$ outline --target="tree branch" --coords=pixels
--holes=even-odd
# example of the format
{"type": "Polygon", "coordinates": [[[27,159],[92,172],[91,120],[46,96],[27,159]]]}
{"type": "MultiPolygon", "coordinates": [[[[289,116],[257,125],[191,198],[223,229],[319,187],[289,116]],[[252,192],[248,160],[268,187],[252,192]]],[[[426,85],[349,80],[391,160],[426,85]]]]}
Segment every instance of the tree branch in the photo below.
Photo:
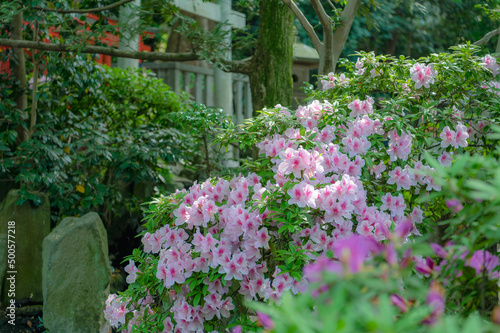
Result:
{"type": "Polygon", "coordinates": [[[89,9],[71,9],[67,10],[61,9],[52,9],[40,7],[33,7],[33,9],[44,12],[54,12],[62,14],[67,14],[74,13],[78,14],[89,13],[99,12],[113,9],[120,6],[128,3],[134,1],[132,0],[122,0],[115,3],[106,6],[93,8],[89,9]]]}
{"type": "Polygon", "coordinates": [[[342,20],[342,26],[337,27],[333,37],[334,51],[334,69],[343,49],[351,28],[358,9],[361,3],[361,0],[349,0],[341,14],[342,20]]]}
{"type": "Polygon", "coordinates": [[[325,31],[330,30],[328,31],[333,31],[332,22],[331,18],[329,17],[324,8],[319,0],[310,0],[311,4],[319,19],[322,26],[325,31]]]}
{"type": "Polygon", "coordinates": [[[251,70],[252,61],[252,57],[250,57],[242,60],[222,61],[223,65],[227,68],[223,71],[234,73],[239,73],[247,75],[249,75],[249,74],[251,70]]]}
{"type": "Polygon", "coordinates": [[[299,21],[305,30],[313,45],[316,50],[319,54],[322,54],[323,43],[321,42],[310,23],[302,12],[292,0],[281,0],[292,11],[299,21]]]}
{"type": "Polygon", "coordinates": [[[475,45],[479,46],[485,44],[493,37],[500,34],[500,28],[499,28],[485,34],[481,39],[473,43],[473,45],[475,45]]]}
{"type": "Polygon", "coordinates": [[[332,8],[332,9],[336,11],[336,7],[335,6],[331,1],[332,0],[327,0],[327,1],[332,8]]]}
{"type": "Polygon", "coordinates": [[[43,50],[47,51],[66,52],[100,54],[126,58],[129,58],[154,61],[152,60],[173,61],[184,61],[199,60],[201,57],[194,53],[173,53],[151,52],[144,52],[123,50],[107,47],[86,45],[81,47],[75,45],[61,44],[47,43],[31,41],[8,39],[0,39],[0,45],[5,46],[43,50]]]}

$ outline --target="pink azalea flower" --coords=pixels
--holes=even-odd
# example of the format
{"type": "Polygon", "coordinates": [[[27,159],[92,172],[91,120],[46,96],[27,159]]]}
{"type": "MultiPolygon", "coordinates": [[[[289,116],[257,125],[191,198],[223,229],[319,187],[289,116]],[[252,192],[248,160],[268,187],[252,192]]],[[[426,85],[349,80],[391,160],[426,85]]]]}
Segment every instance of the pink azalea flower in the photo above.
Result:
{"type": "Polygon", "coordinates": [[[366,235],[371,234],[374,229],[374,227],[369,221],[365,220],[358,224],[358,225],[355,231],[361,235],[366,235]]]}
{"type": "Polygon", "coordinates": [[[495,58],[488,54],[485,57],[481,58],[482,63],[480,64],[482,65],[486,68],[490,70],[493,74],[494,75],[498,75],[499,73],[500,66],[497,62],[496,58],[495,58]]]}
{"type": "Polygon", "coordinates": [[[436,281],[432,281],[431,286],[429,292],[427,296],[427,303],[432,307],[432,312],[429,317],[424,320],[423,324],[433,324],[439,318],[444,314],[445,308],[445,292],[442,286],[436,281]]]}
{"type": "Polygon", "coordinates": [[[135,264],[134,260],[129,260],[129,264],[124,268],[125,272],[129,274],[126,279],[126,282],[129,284],[133,283],[136,281],[137,277],[137,273],[140,273],[140,271],[135,265],[135,264]]]}
{"type": "Polygon", "coordinates": [[[372,245],[370,238],[358,235],[353,235],[345,239],[337,240],[334,245],[334,254],[338,257],[340,261],[346,265],[351,273],[355,273],[359,272],[362,268],[363,264],[367,258],[371,251],[372,245]]]}
{"type": "Polygon", "coordinates": [[[453,159],[452,155],[450,153],[446,152],[443,153],[443,154],[438,157],[438,160],[442,166],[448,167],[452,165],[453,159]]]}
{"type": "Polygon", "coordinates": [[[393,305],[395,306],[403,313],[407,312],[407,304],[403,297],[399,296],[401,295],[394,294],[390,296],[390,299],[393,305]]]}
{"type": "Polygon", "coordinates": [[[453,208],[453,212],[457,213],[463,209],[463,205],[461,203],[459,199],[448,199],[445,201],[448,208],[453,208]]]}
{"type": "Polygon", "coordinates": [[[256,248],[262,248],[269,249],[269,244],[270,237],[268,231],[268,229],[264,227],[264,228],[259,229],[252,237],[253,241],[252,245],[256,248]]]}
{"type": "Polygon", "coordinates": [[[456,133],[447,126],[446,126],[440,134],[440,138],[442,139],[441,146],[443,148],[445,148],[452,144],[455,141],[456,137],[456,133]]]}
{"type": "Polygon", "coordinates": [[[273,321],[270,316],[264,313],[257,311],[257,315],[259,324],[265,329],[268,330],[273,330],[275,326],[274,322],[273,321]]]}
{"type": "Polygon", "coordinates": [[[302,208],[306,206],[306,205],[312,208],[316,208],[316,200],[318,196],[318,191],[315,190],[313,186],[304,182],[300,182],[302,183],[297,184],[292,188],[287,191],[287,192],[291,197],[288,202],[290,205],[295,204],[302,208]]]}
{"type": "Polygon", "coordinates": [[[455,148],[462,147],[468,147],[467,139],[469,136],[467,128],[464,125],[460,124],[456,127],[457,131],[451,130],[447,125],[440,134],[440,138],[442,139],[441,146],[443,149],[451,145],[455,148]]]}
{"type": "Polygon", "coordinates": [[[458,124],[456,127],[456,144],[461,147],[466,147],[468,146],[467,139],[469,136],[467,127],[461,124],[458,124]]]}
{"type": "Polygon", "coordinates": [[[422,275],[427,276],[433,273],[435,265],[434,261],[431,258],[427,257],[426,259],[420,258],[414,258],[415,262],[416,260],[415,270],[419,273],[424,274],[422,275]]]}
{"type": "Polygon", "coordinates": [[[411,186],[416,185],[415,180],[410,176],[413,176],[409,173],[407,168],[403,169],[402,168],[398,166],[393,170],[388,172],[389,176],[389,178],[387,182],[389,184],[395,184],[397,185],[397,189],[398,191],[402,188],[409,190],[411,186]]]}
{"type": "Polygon", "coordinates": [[[321,280],[323,272],[330,272],[339,274],[343,274],[343,266],[337,261],[330,259],[323,255],[322,255],[316,259],[316,261],[305,266],[303,270],[304,276],[309,282],[317,282],[321,280]]]}
{"type": "Polygon", "coordinates": [[[386,193],[381,199],[382,199],[382,204],[380,208],[380,210],[385,211],[383,210],[388,210],[390,211],[392,216],[400,216],[400,217],[404,216],[404,209],[406,209],[406,204],[402,195],[403,194],[400,194],[396,197],[391,195],[390,193],[386,193]]]}
{"type": "Polygon", "coordinates": [[[421,207],[414,207],[413,211],[411,212],[410,217],[414,223],[422,223],[423,221],[423,211],[419,208],[421,207]]]}
{"type": "Polygon", "coordinates": [[[119,297],[115,294],[110,294],[106,301],[106,307],[104,313],[105,318],[113,327],[117,328],[126,323],[126,314],[131,311],[127,307],[128,301],[127,303],[123,297],[119,297]]]}
{"type": "Polygon", "coordinates": [[[415,82],[415,89],[419,89],[423,86],[429,88],[431,83],[433,84],[437,75],[437,71],[433,69],[433,65],[431,64],[426,66],[422,64],[416,63],[410,70],[411,80],[415,82]]]}
{"type": "Polygon", "coordinates": [[[164,329],[162,332],[163,333],[172,333],[174,329],[174,324],[172,323],[172,319],[169,317],[168,317],[163,321],[164,329]]]}
{"type": "Polygon", "coordinates": [[[345,75],[343,72],[338,78],[339,85],[345,86],[349,85],[349,80],[345,75]]]}
{"type": "Polygon", "coordinates": [[[375,178],[379,180],[382,176],[382,171],[383,173],[386,169],[387,167],[382,160],[379,164],[375,165],[374,164],[372,168],[370,168],[370,172],[371,174],[375,174],[375,178]]]}
{"type": "Polygon", "coordinates": [[[230,316],[230,311],[235,309],[232,298],[231,297],[227,297],[229,298],[224,299],[221,306],[221,309],[220,309],[222,317],[227,318],[230,316]]]}
{"type": "Polygon", "coordinates": [[[499,260],[497,255],[493,255],[488,251],[483,250],[479,250],[474,252],[470,259],[466,261],[465,265],[474,268],[476,271],[476,275],[479,276],[485,271],[490,279],[499,279],[500,275],[498,271],[494,271],[499,265],[499,260]]]}
{"type": "Polygon", "coordinates": [[[398,157],[404,161],[408,160],[408,156],[411,152],[412,142],[412,136],[402,131],[400,137],[395,129],[393,131],[388,133],[388,137],[390,138],[389,143],[389,149],[387,149],[387,153],[390,157],[390,161],[396,161],[398,157]]]}
{"type": "Polygon", "coordinates": [[[350,117],[356,117],[357,115],[372,114],[373,112],[373,108],[372,103],[373,105],[373,99],[369,99],[362,101],[358,99],[356,99],[347,106],[351,110],[350,117]]]}
{"type": "Polygon", "coordinates": [[[175,263],[173,264],[169,264],[167,268],[161,264],[158,265],[157,278],[164,280],[164,286],[168,288],[172,287],[176,283],[180,284],[184,283],[186,278],[184,274],[184,269],[181,263],[175,263]],[[158,276],[161,268],[161,272],[160,274],[161,278],[158,276]]]}
{"type": "Polygon", "coordinates": [[[439,257],[444,259],[447,257],[447,253],[445,249],[440,245],[436,243],[431,243],[430,245],[435,254],[439,257]]]}
{"type": "Polygon", "coordinates": [[[334,88],[335,86],[335,82],[337,78],[335,77],[334,73],[329,73],[326,78],[328,79],[324,80],[321,80],[323,91],[334,88]]]}
{"type": "Polygon", "coordinates": [[[366,69],[362,67],[364,67],[364,61],[363,61],[359,58],[358,57],[356,64],[355,63],[355,68],[358,69],[357,75],[363,75],[365,73],[366,69]]]}
{"type": "Polygon", "coordinates": [[[146,253],[150,253],[152,250],[150,243],[150,241],[149,241],[152,235],[148,232],[146,232],[142,238],[141,241],[143,244],[144,248],[144,252],[146,253]]]}

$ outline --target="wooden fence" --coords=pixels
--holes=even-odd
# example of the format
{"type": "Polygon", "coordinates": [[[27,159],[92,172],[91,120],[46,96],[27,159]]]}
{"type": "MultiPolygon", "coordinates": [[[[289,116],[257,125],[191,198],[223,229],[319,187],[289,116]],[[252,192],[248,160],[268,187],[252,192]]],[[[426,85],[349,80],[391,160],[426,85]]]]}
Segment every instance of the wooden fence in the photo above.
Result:
{"type": "MultiPolygon", "coordinates": [[[[204,104],[210,107],[216,106],[214,102],[216,93],[225,93],[215,90],[218,88],[214,86],[214,69],[197,66],[176,62],[166,62],[164,63],[142,63],[141,67],[149,69],[157,74],[158,78],[160,78],[167,84],[177,93],[183,91],[191,95],[196,102],[204,104]]],[[[241,123],[243,119],[252,117],[252,107],[250,85],[248,77],[240,74],[232,74],[233,88],[233,109],[228,112],[237,124],[241,123]]]]}

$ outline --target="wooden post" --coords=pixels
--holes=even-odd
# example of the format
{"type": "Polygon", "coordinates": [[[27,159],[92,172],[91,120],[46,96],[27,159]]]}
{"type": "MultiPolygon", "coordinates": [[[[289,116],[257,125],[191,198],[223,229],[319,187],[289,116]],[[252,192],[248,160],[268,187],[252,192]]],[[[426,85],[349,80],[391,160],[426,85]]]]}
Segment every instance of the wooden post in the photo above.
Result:
{"type": "Polygon", "coordinates": [[[178,94],[180,93],[180,74],[181,76],[180,70],[179,70],[174,66],[173,68],[169,68],[167,71],[167,78],[166,82],[175,93],[178,94]]]}
{"type": "Polygon", "coordinates": [[[206,104],[204,100],[203,99],[203,74],[200,73],[196,73],[195,90],[195,101],[198,103],[204,103],[206,104]]]}
{"type": "Polygon", "coordinates": [[[184,83],[184,89],[183,89],[186,93],[190,94],[190,81],[191,73],[186,71],[186,72],[183,73],[184,83]]]}
{"type": "MultiPolygon", "coordinates": [[[[141,0],[135,0],[130,4],[126,4],[120,8],[119,17],[119,25],[123,30],[119,40],[119,49],[127,50],[132,51],[139,51],[139,35],[134,31],[138,24],[139,15],[138,12],[141,6],[141,0]],[[127,31],[124,27],[132,27],[132,31],[127,31]]],[[[135,69],[139,67],[139,59],[121,58],[117,58],[117,67],[124,69],[128,67],[135,69]]]]}
{"type": "Polygon", "coordinates": [[[240,80],[236,80],[234,85],[235,91],[235,111],[236,121],[237,125],[242,123],[244,118],[243,109],[243,82],[240,80]]]}
{"type": "Polygon", "coordinates": [[[249,81],[248,83],[247,81],[244,86],[245,94],[245,119],[252,118],[253,113],[252,102],[251,90],[249,81]]]}
{"type": "Polygon", "coordinates": [[[214,79],[213,75],[206,75],[205,78],[205,101],[206,105],[210,107],[214,106],[214,79]]]}

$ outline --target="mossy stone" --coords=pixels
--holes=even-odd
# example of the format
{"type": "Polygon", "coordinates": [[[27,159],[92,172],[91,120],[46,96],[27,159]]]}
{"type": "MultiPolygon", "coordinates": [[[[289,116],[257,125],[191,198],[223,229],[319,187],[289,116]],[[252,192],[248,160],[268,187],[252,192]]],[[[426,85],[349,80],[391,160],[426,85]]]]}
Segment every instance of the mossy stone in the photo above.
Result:
{"type": "Polygon", "coordinates": [[[109,327],[104,318],[105,301],[108,297],[111,277],[111,270],[109,265],[107,235],[101,219],[97,213],[89,213],[80,218],[64,218],[43,242],[43,293],[44,299],[43,318],[45,327],[52,333],[65,332],[109,332],[109,327]]]}

